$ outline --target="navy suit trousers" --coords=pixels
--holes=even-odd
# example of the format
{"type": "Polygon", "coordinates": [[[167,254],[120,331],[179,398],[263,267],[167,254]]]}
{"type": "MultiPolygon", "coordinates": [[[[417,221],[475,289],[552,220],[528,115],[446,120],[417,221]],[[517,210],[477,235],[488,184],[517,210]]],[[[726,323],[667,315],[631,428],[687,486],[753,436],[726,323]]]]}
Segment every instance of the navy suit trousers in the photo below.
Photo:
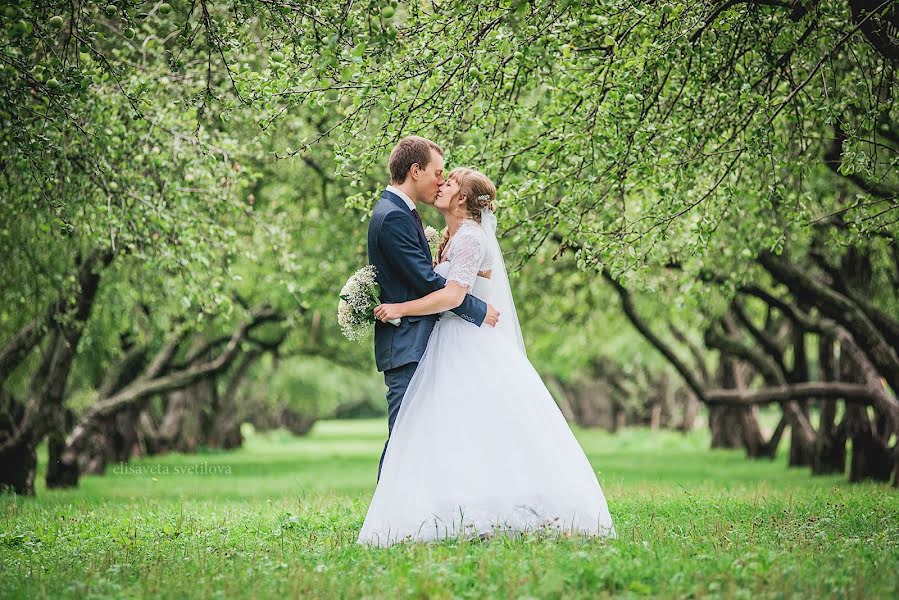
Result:
{"type": "Polygon", "coordinates": [[[388,438],[383,449],[379,464],[378,475],[378,479],[380,478],[381,470],[392,430],[404,396],[413,375],[418,365],[417,361],[384,371],[385,383],[388,389],[387,394],[388,424],[388,438]]]}

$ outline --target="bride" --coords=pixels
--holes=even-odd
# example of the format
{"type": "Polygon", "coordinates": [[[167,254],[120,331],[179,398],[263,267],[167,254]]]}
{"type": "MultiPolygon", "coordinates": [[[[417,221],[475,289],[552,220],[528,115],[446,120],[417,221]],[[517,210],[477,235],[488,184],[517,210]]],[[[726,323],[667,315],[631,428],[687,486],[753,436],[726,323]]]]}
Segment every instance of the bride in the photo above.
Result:
{"type": "Polygon", "coordinates": [[[459,536],[484,537],[492,533],[539,531],[616,537],[604,495],[591,466],[546,387],[526,356],[502,257],[495,235],[496,221],[492,208],[497,189],[484,174],[465,167],[452,170],[435,205],[445,218],[448,232],[438,252],[435,270],[447,280],[446,287],[420,299],[398,304],[381,304],[374,312],[381,321],[408,316],[441,313],[425,351],[403,399],[386,453],[380,477],[357,542],[383,547],[407,540],[433,540],[459,536]],[[497,327],[474,327],[451,312],[468,292],[498,307],[502,316],[497,327]]]}

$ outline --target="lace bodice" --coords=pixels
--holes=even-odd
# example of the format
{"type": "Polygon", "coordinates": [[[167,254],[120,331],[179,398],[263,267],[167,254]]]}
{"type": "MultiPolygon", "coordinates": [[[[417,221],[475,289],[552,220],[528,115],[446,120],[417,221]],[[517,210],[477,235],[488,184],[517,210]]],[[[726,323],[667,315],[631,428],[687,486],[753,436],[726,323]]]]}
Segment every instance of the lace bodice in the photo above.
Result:
{"type": "MultiPolygon", "coordinates": [[[[438,266],[443,268],[437,271],[449,281],[454,281],[468,288],[473,295],[480,297],[475,288],[479,278],[478,273],[492,270],[493,266],[487,239],[487,234],[479,224],[471,219],[462,223],[450,242],[445,262],[438,266]]],[[[485,282],[490,280],[481,277],[485,282]]]]}

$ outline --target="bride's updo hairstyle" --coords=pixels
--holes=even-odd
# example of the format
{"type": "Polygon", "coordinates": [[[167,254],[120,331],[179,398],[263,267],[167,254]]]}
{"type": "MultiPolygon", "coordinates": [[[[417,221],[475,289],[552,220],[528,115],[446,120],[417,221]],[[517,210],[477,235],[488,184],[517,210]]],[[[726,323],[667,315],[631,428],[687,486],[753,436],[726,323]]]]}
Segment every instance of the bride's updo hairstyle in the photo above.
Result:
{"type": "MultiPolygon", "coordinates": [[[[472,168],[466,167],[456,167],[448,174],[448,179],[455,179],[459,186],[459,190],[451,200],[455,200],[460,195],[465,198],[465,208],[469,217],[480,224],[481,218],[481,211],[485,209],[495,210],[494,202],[496,195],[496,188],[493,182],[484,174],[472,168]]],[[[435,264],[442,260],[444,250],[450,238],[448,229],[444,234],[443,239],[440,244],[435,259],[435,264]]]]}
{"type": "Polygon", "coordinates": [[[472,168],[466,167],[456,167],[449,174],[449,179],[455,179],[459,185],[459,189],[454,199],[460,195],[466,199],[465,206],[470,217],[478,223],[481,219],[481,210],[486,209],[494,210],[494,202],[496,195],[496,188],[492,181],[484,174],[472,168]]]}

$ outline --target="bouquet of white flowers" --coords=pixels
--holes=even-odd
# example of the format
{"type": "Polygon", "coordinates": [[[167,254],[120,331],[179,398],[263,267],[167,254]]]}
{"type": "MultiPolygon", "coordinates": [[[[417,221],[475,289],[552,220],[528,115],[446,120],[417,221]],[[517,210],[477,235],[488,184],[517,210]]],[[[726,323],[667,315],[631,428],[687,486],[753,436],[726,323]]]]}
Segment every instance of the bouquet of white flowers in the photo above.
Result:
{"type": "MultiPolygon", "coordinates": [[[[360,341],[366,338],[373,330],[373,324],[377,321],[372,310],[381,303],[379,297],[379,286],[376,280],[377,271],[373,265],[367,265],[357,271],[349,278],[339,294],[340,300],[338,306],[338,322],[344,335],[351,341],[360,341]]],[[[398,327],[401,319],[394,319],[388,322],[398,327]]]]}
{"type": "Polygon", "coordinates": [[[441,241],[441,234],[434,228],[430,226],[427,226],[423,229],[430,248],[432,255],[436,256],[437,250],[441,241]]]}

